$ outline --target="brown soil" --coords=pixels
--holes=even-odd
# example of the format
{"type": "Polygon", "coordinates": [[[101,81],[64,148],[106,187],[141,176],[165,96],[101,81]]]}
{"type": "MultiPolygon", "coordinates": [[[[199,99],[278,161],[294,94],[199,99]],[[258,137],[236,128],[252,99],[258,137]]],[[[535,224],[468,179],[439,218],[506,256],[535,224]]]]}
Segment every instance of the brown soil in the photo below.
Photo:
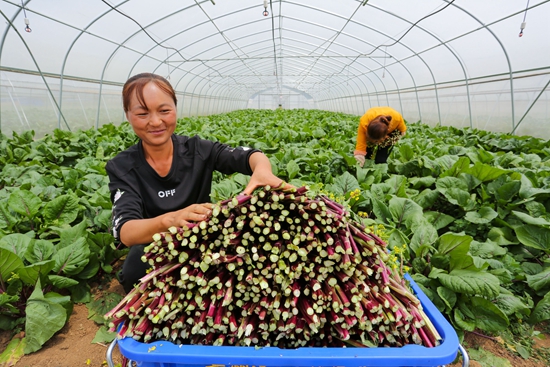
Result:
{"type": "MultiPolygon", "coordinates": [[[[108,344],[91,344],[97,331],[101,326],[88,318],[88,308],[83,304],[75,304],[71,315],[67,324],[51,339],[43,345],[42,349],[34,353],[22,356],[14,365],[10,365],[0,364],[0,367],[73,367],[81,366],[98,367],[103,367],[107,366],[106,359],[108,344]]],[[[0,331],[0,354],[4,351],[11,338],[11,333],[0,331]]],[[[122,287],[113,279],[106,291],[124,294],[122,287]]],[[[122,361],[122,356],[116,347],[112,354],[113,364],[120,366],[122,361]]]]}
{"type": "MultiPolygon", "coordinates": [[[[108,345],[92,344],[91,342],[100,326],[93,321],[88,319],[88,308],[83,304],[76,304],[68,322],[63,329],[44,345],[42,349],[32,354],[24,356],[13,365],[0,365],[0,367],[75,367],[79,366],[102,367],[107,366],[106,355],[108,345]]],[[[511,351],[501,342],[496,339],[487,338],[468,332],[463,343],[467,350],[480,348],[508,361],[514,367],[550,367],[550,361],[545,362],[539,359],[531,358],[526,360],[511,351]]],[[[535,338],[535,347],[550,351],[550,334],[544,334],[542,338],[535,338]]],[[[4,351],[11,338],[11,332],[0,332],[0,353],[4,351]]],[[[105,291],[123,294],[122,288],[114,279],[105,291]]],[[[121,367],[122,356],[116,347],[112,355],[114,365],[121,367]]],[[[481,367],[480,363],[471,358],[470,367],[481,367]]],[[[452,367],[459,367],[463,365],[460,357],[455,363],[448,366],[452,367]]]]}
{"type": "MultiPolygon", "coordinates": [[[[467,351],[471,349],[481,349],[491,353],[498,357],[508,360],[513,367],[550,367],[550,361],[545,362],[539,359],[531,358],[527,360],[524,359],[517,354],[511,351],[497,338],[488,338],[471,333],[467,333],[462,344],[466,349],[467,351]]],[[[550,350],[550,334],[544,334],[542,338],[535,338],[535,348],[543,348],[550,350]]],[[[470,357],[470,367],[478,367],[483,366],[478,362],[484,362],[475,360],[470,357]]],[[[461,357],[458,361],[448,366],[451,367],[459,367],[463,365],[463,361],[461,357]]]]}

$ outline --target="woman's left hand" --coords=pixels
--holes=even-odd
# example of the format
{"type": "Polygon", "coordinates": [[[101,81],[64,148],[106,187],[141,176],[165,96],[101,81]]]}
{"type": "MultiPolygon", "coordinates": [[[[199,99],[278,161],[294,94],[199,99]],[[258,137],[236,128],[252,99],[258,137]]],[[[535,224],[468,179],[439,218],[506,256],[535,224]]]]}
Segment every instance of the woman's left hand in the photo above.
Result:
{"type": "Polygon", "coordinates": [[[270,185],[269,186],[273,188],[277,188],[283,185],[284,181],[276,176],[272,174],[271,169],[267,170],[261,169],[256,169],[252,175],[250,180],[248,184],[242,194],[250,195],[256,188],[270,185]]]}
{"type": "Polygon", "coordinates": [[[269,160],[263,153],[255,152],[250,157],[249,162],[253,173],[248,184],[242,194],[251,195],[254,190],[259,187],[268,186],[275,188],[283,186],[286,188],[291,188],[294,186],[284,183],[284,181],[273,174],[269,160]]]}

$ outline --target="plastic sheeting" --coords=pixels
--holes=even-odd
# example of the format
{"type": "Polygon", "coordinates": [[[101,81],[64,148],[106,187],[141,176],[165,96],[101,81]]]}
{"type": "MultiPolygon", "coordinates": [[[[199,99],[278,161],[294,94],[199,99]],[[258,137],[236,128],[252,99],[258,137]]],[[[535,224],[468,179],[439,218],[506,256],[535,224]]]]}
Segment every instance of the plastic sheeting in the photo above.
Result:
{"type": "Polygon", "coordinates": [[[0,11],[5,25],[0,43],[0,128],[4,134],[33,129],[40,135],[57,128],[74,130],[124,121],[120,95],[121,87],[127,78],[139,72],[155,72],[168,78],[177,91],[179,116],[205,115],[247,108],[311,108],[345,112],[360,115],[371,106],[389,105],[401,111],[407,121],[475,128],[550,138],[550,24],[550,0],[327,0],[265,1],[235,0],[54,0],[1,0],[0,11]],[[25,17],[32,32],[25,32],[25,17]],[[526,26],[520,38],[520,28],[525,19],[526,26]]]}

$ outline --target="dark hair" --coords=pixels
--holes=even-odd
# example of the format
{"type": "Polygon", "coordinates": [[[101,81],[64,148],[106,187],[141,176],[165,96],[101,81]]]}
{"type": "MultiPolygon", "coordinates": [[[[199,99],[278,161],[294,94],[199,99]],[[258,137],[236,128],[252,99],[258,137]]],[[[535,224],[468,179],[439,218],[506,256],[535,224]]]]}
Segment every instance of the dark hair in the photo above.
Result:
{"type": "Polygon", "coordinates": [[[380,115],[370,121],[368,127],[367,126],[368,137],[375,141],[383,138],[387,136],[388,132],[389,125],[389,121],[391,121],[391,116],[384,116],[380,115]]]}
{"type": "Polygon", "coordinates": [[[175,92],[168,80],[159,75],[151,73],[140,73],[129,78],[124,85],[122,90],[123,106],[124,111],[128,112],[132,95],[133,95],[134,91],[138,100],[143,107],[147,108],[143,95],[143,90],[146,84],[153,83],[156,85],[162,90],[171,96],[176,106],[177,104],[177,100],[175,92]]]}

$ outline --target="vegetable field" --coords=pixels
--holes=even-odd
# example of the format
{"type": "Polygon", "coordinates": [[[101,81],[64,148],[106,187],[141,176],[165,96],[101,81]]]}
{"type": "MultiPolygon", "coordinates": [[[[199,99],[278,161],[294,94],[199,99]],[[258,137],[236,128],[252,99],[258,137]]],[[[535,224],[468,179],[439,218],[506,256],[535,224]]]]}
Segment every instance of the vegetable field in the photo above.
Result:
{"type": "MultiPolygon", "coordinates": [[[[516,336],[536,335],[534,327],[550,320],[550,147],[547,141],[531,137],[520,137],[477,130],[427,126],[409,121],[407,135],[394,147],[387,165],[367,161],[363,168],[358,167],[352,155],[359,116],[311,110],[244,110],[225,114],[179,120],[177,133],[259,148],[270,158],[275,174],[297,187],[305,185],[343,205],[366,225],[375,226],[388,244],[389,254],[404,272],[408,272],[437,307],[450,321],[461,338],[465,332],[507,336],[521,357],[529,358],[531,347],[516,336]]],[[[104,323],[103,315],[122,299],[116,293],[105,299],[92,299],[90,285],[93,280],[113,276],[113,265],[128,251],[118,247],[110,233],[110,203],[104,166],[107,160],[137,141],[130,126],[125,123],[119,126],[106,125],[97,130],[70,132],[57,130],[41,139],[35,139],[32,131],[0,138],[0,329],[25,332],[24,353],[35,352],[65,324],[74,303],[87,303],[94,321],[104,323]]],[[[216,202],[237,195],[243,189],[249,177],[241,175],[227,176],[215,175],[212,198],[216,202]]],[[[97,340],[108,341],[114,337],[104,326],[96,336],[97,340]]]]}

